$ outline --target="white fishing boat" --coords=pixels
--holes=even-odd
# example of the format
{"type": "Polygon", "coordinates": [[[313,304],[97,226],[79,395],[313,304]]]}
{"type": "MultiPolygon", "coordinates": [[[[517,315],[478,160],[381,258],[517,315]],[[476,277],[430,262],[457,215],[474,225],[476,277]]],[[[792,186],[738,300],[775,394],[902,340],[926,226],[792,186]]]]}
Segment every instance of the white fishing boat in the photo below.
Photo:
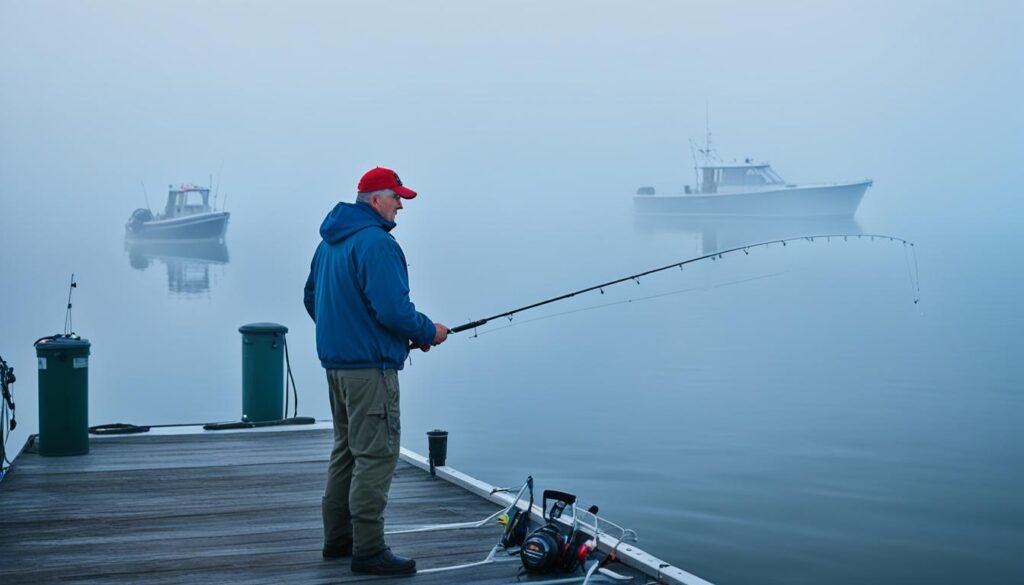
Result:
{"type": "Polygon", "coordinates": [[[723,162],[712,149],[709,137],[704,149],[694,149],[696,187],[686,186],[683,193],[669,194],[658,194],[653,187],[641,187],[634,197],[636,211],[647,213],[672,213],[706,217],[811,217],[852,216],[872,181],[868,179],[846,182],[799,185],[788,183],[773,170],[768,162],[759,162],[749,158],[739,162],[723,162]]]}
{"type": "Polygon", "coordinates": [[[168,198],[163,213],[154,215],[150,209],[145,208],[135,209],[125,226],[126,234],[129,238],[170,239],[187,239],[191,240],[224,238],[230,213],[216,210],[210,204],[210,188],[191,185],[182,185],[178,187],[169,187],[168,198]]]}

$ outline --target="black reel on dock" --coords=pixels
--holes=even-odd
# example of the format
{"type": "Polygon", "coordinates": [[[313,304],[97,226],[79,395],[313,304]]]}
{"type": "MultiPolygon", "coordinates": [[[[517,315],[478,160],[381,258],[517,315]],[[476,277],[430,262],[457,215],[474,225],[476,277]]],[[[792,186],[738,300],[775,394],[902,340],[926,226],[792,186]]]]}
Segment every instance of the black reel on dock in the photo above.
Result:
{"type": "MultiPolygon", "coordinates": [[[[578,569],[590,554],[589,537],[584,531],[578,530],[575,505],[576,501],[575,495],[553,490],[545,490],[543,494],[543,502],[546,524],[537,529],[527,536],[520,549],[520,556],[526,573],[537,574],[568,574],[578,569]],[[573,517],[571,525],[567,526],[559,520],[567,506],[572,507],[573,517]],[[548,508],[548,499],[554,500],[550,508],[548,508]]],[[[596,514],[597,510],[595,505],[590,511],[596,514]]]]}

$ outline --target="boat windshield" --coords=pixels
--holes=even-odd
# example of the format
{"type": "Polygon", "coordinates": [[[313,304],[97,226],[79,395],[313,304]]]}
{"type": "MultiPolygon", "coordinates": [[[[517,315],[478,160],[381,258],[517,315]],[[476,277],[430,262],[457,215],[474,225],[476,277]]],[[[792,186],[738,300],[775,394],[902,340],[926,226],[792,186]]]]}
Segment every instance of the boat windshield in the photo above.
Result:
{"type": "Polygon", "coordinates": [[[755,187],[783,183],[782,179],[767,166],[759,166],[757,167],[746,167],[724,168],[720,169],[721,173],[718,182],[718,187],[755,187]]]}
{"type": "Polygon", "coordinates": [[[168,217],[176,217],[208,212],[210,210],[208,206],[209,190],[205,189],[184,189],[180,190],[171,190],[169,194],[167,206],[164,213],[168,217]]]}

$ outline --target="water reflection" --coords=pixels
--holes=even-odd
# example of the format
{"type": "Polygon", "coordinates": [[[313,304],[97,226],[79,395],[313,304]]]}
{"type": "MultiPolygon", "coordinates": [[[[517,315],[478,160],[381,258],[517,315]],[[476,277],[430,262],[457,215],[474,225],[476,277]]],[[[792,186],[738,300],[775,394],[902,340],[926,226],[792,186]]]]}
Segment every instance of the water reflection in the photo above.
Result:
{"type": "Polygon", "coordinates": [[[222,265],[229,262],[229,256],[226,244],[223,240],[139,240],[125,239],[125,246],[131,267],[140,271],[145,270],[157,260],[166,266],[169,294],[185,296],[208,293],[211,285],[211,266],[222,265]]]}
{"type": "Polygon", "coordinates": [[[760,242],[798,236],[837,234],[859,234],[864,231],[852,216],[801,218],[705,218],[681,215],[663,214],[634,214],[634,225],[637,230],[647,232],[675,232],[697,236],[700,242],[700,251],[704,254],[760,242]]]}

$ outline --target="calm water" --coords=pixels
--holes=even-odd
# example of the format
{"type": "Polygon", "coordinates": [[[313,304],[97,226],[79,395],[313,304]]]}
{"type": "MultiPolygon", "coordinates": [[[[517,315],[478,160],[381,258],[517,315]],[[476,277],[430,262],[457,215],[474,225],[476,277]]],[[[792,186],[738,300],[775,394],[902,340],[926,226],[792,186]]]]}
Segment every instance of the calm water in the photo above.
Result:
{"type": "MultiPolygon", "coordinates": [[[[501,215],[516,231],[496,233],[485,220],[437,234],[450,203],[425,197],[401,211],[396,234],[408,253],[415,302],[432,317],[453,325],[606,280],[738,244],[807,233],[890,233],[916,241],[922,303],[914,305],[910,258],[901,245],[885,241],[807,242],[761,249],[652,276],[486,326],[476,338],[461,333],[427,355],[416,353],[402,376],[405,446],[425,452],[425,431],[439,426],[450,430],[449,463],[494,484],[515,485],[532,473],[541,488],[567,489],[639,533],[642,547],[715,583],[953,583],[982,578],[1000,583],[1024,580],[1019,548],[1024,532],[1024,370],[1019,361],[1022,280],[1015,259],[1024,249],[1005,221],[953,210],[883,219],[868,217],[836,222],[701,223],[633,216],[628,196],[579,212],[568,202],[553,202],[543,214],[508,197],[495,197],[481,213],[501,215]]],[[[110,222],[83,235],[72,210],[55,215],[67,228],[4,249],[3,356],[18,370],[19,446],[35,427],[34,338],[61,330],[68,275],[75,270],[74,327],[94,343],[90,374],[91,423],[186,423],[236,419],[240,414],[240,342],[238,325],[269,320],[287,325],[302,415],[328,417],[324,376],[315,358],[312,325],[302,309],[301,290],[320,219],[334,200],[323,195],[277,215],[238,204],[225,245],[125,248],[120,223],[131,211],[109,203],[110,222]]],[[[12,225],[43,227],[27,206],[10,205],[12,225]]]]}

